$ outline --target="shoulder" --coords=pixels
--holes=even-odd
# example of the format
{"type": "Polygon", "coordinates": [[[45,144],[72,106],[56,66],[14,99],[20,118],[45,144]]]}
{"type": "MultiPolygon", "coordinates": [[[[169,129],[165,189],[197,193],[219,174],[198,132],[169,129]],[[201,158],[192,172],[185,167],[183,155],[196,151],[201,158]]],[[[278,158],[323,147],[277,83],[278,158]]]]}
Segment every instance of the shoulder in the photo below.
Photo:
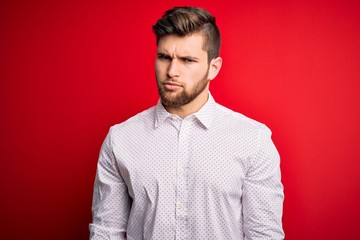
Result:
{"type": "Polygon", "coordinates": [[[218,104],[217,107],[217,115],[216,119],[220,124],[222,126],[220,131],[228,136],[231,141],[239,144],[242,143],[244,147],[243,150],[248,152],[250,156],[251,155],[262,153],[266,152],[272,156],[276,159],[278,158],[278,154],[276,149],[272,140],[272,132],[265,124],[246,116],[245,115],[218,104]]]}
{"type": "Polygon", "coordinates": [[[114,125],[110,127],[110,133],[111,135],[116,134],[114,135],[121,134],[130,134],[138,131],[142,129],[152,127],[154,126],[155,112],[155,106],[152,107],[147,109],[135,115],[120,123],[114,125]]]}
{"type": "Polygon", "coordinates": [[[217,115],[216,117],[217,121],[222,121],[227,124],[226,125],[230,127],[237,128],[246,129],[250,131],[270,131],[270,129],[264,124],[241,113],[237,112],[217,103],[216,104],[216,109],[217,115]]]}

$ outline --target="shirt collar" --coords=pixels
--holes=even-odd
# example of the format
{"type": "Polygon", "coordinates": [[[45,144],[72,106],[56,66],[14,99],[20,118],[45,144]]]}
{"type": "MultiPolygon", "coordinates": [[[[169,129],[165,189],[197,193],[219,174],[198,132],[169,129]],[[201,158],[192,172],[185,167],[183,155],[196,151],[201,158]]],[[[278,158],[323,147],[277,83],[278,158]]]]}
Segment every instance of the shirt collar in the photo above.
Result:
{"type": "Polygon", "coordinates": [[[208,101],[205,104],[198,112],[194,113],[194,114],[199,121],[203,124],[205,128],[209,129],[213,120],[215,111],[215,103],[216,103],[210,92],[209,93],[208,101]]]}
{"type": "MultiPolygon", "coordinates": [[[[208,100],[202,108],[197,112],[193,114],[205,128],[209,129],[211,125],[214,115],[215,110],[215,106],[216,102],[209,91],[209,95],[208,100]]],[[[172,114],[166,111],[166,110],[162,104],[160,98],[155,108],[155,123],[154,127],[156,128],[164,122],[168,117],[172,116],[172,114]]]]}
{"type": "Polygon", "coordinates": [[[157,104],[155,108],[155,122],[154,127],[156,128],[164,122],[171,114],[168,112],[166,110],[162,104],[160,99],[159,99],[157,104]]]}

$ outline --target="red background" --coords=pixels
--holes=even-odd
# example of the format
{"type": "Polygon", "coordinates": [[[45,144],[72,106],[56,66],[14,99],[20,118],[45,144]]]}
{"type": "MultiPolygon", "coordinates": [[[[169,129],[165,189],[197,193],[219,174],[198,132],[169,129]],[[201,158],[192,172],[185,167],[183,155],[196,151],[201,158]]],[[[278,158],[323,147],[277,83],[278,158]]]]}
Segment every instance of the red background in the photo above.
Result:
{"type": "Polygon", "coordinates": [[[212,94],[218,102],[267,124],[273,131],[273,139],[282,157],[281,164],[285,189],[285,200],[283,221],[287,239],[360,239],[359,202],[360,110],[360,18],[358,1],[152,1],[147,2],[128,1],[0,1],[0,99],[1,113],[0,122],[1,156],[0,239],[88,239],[88,224],[91,220],[91,202],[98,152],[109,127],[155,104],[158,98],[154,76],[155,40],[150,28],[165,10],[175,5],[195,5],[205,7],[216,16],[223,40],[221,55],[224,59],[222,71],[211,85],[212,94]]]}

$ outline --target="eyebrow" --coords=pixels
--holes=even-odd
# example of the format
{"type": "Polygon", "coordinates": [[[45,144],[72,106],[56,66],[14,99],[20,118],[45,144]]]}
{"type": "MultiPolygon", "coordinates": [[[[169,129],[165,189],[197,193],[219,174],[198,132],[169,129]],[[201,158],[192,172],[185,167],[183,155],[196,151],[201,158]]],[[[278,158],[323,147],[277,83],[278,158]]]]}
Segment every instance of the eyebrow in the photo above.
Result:
{"type": "Polygon", "coordinates": [[[170,55],[163,52],[157,52],[157,56],[160,57],[170,57],[170,55]]]}
{"type": "MultiPolygon", "coordinates": [[[[193,56],[187,55],[183,55],[185,56],[180,56],[177,58],[182,59],[190,59],[196,61],[200,60],[199,59],[199,58],[193,56]]],[[[157,51],[157,56],[160,57],[172,58],[169,54],[159,51],[158,53],[157,51]]]]}

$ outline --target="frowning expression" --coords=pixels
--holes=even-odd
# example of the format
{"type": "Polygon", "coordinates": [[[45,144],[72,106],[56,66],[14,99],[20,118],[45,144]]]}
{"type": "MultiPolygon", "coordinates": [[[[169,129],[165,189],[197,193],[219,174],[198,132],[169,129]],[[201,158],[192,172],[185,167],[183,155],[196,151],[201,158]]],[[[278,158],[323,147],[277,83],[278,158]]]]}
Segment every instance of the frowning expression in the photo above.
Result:
{"type": "Polygon", "coordinates": [[[207,52],[203,48],[203,36],[199,33],[195,33],[191,35],[181,37],[174,35],[163,36],[158,42],[157,55],[155,66],[155,70],[159,94],[163,105],[170,107],[179,107],[189,103],[196,99],[201,94],[208,91],[209,83],[209,68],[207,52]]]}

